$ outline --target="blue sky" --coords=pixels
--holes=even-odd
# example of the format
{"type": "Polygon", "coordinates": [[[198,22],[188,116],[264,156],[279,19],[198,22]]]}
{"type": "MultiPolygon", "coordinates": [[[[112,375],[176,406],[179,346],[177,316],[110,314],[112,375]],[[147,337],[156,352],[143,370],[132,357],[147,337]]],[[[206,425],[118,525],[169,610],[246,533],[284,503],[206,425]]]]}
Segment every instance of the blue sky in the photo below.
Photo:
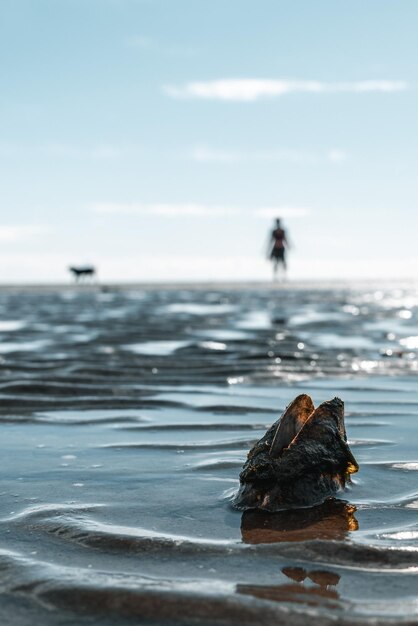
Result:
{"type": "Polygon", "coordinates": [[[0,27],[0,72],[2,83],[0,103],[0,282],[66,280],[68,264],[96,263],[102,280],[137,280],[268,279],[272,273],[264,254],[266,236],[276,215],[284,218],[293,246],[289,254],[290,278],[415,277],[417,267],[416,234],[418,230],[417,147],[417,6],[416,0],[353,0],[349,3],[324,0],[72,0],[2,0],[0,27]]]}

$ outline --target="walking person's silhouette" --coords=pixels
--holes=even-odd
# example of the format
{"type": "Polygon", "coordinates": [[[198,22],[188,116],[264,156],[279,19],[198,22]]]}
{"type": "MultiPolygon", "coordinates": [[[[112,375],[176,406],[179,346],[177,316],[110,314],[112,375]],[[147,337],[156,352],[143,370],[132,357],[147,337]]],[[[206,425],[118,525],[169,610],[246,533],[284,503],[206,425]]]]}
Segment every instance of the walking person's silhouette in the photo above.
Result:
{"type": "Polygon", "coordinates": [[[269,258],[273,263],[273,276],[276,280],[279,266],[281,265],[285,274],[287,269],[286,256],[286,250],[289,246],[285,231],[281,225],[281,221],[278,217],[276,220],[275,228],[272,230],[269,244],[270,246],[269,258]]]}

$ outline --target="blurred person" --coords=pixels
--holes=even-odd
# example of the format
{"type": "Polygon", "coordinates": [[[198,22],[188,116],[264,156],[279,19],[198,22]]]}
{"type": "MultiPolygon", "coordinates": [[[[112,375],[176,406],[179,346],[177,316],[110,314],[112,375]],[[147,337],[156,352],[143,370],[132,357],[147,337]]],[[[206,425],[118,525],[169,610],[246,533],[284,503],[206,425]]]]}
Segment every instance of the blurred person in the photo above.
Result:
{"type": "Polygon", "coordinates": [[[276,280],[279,265],[281,265],[285,274],[287,270],[286,257],[286,250],[289,246],[285,231],[282,227],[280,218],[276,218],[275,229],[272,230],[269,245],[269,258],[273,263],[273,276],[276,280]]]}

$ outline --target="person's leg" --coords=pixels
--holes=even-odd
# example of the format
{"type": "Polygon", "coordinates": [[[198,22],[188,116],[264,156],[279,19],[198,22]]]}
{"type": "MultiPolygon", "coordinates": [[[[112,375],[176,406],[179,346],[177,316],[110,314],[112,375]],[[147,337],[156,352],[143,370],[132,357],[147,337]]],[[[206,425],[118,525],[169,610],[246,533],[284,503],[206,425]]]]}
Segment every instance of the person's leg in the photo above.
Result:
{"type": "Polygon", "coordinates": [[[283,258],[282,261],[283,272],[282,273],[282,278],[283,282],[286,282],[287,280],[287,266],[285,258],[283,258]]]}
{"type": "Polygon", "coordinates": [[[284,251],[282,259],[283,269],[286,274],[287,270],[286,255],[284,251]]]}
{"type": "Polygon", "coordinates": [[[277,277],[278,272],[283,279],[284,280],[286,276],[286,263],[284,253],[284,251],[280,251],[280,255],[279,253],[275,258],[275,278],[278,278],[277,277]],[[280,273],[279,270],[279,265],[280,267],[280,273]]]}
{"type": "Polygon", "coordinates": [[[273,257],[272,262],[273,260],[273,280],[275,280],[277,279],[278,261],[277,257],[273,257]]]}

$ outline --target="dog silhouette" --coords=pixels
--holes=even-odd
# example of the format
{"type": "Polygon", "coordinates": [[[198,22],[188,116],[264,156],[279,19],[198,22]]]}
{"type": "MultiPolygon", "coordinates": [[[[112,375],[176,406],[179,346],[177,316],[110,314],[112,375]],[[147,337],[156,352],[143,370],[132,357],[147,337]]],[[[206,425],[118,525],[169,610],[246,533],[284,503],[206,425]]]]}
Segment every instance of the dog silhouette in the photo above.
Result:
{"type": "Polygon", "coordinates": [[[84,278],[94,278],[96,274],[96,270],[94,266],[80,266],[76,267],[70,265],[69,270],[73,275],[77,283],[84,278]]]}

